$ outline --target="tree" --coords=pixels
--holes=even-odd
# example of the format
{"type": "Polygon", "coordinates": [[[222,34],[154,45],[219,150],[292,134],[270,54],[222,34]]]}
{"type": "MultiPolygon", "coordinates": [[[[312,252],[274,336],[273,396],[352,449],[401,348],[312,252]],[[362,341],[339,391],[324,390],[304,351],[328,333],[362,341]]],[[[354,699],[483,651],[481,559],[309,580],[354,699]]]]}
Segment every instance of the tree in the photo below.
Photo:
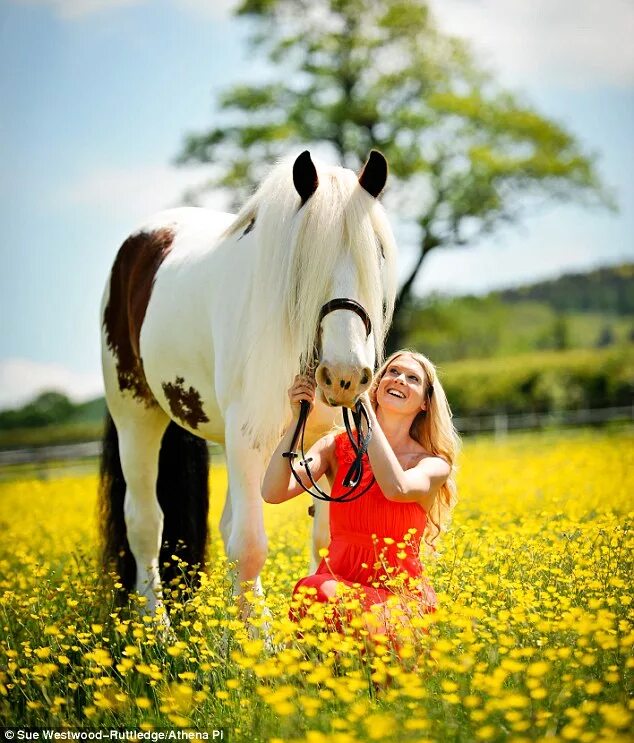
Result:
{"type": "Polygon", "coordinates": [[[40,393],[34,400],[19,408],[0,412],[0,430],[8,430],[18,428],[30,428],[63,422],[69,418],[75,407],[65,394],[54,391],[40,393]]]}
{"type": "Polygon", "coordinates": [[[347,167],[359,167],[373,147],[387,156],[392,176],[388,198],[396,205],[400,217],[414,224],[418,233],[416,258],[400,290],[388,347],[400,346],[415,280],[426,257],[437,248],[471,244],[503,222],[516,219],[538,202],[577,199],[589,204],[611,204],[596,174],[592,157],[585,155],[574,137],[562,125],[541,116],[517,95],[500,88],[491,76],[477,65],[466,42],[438,32],[425,0],[243,0],[237,12],[254,23],[253,52],[267,57],[270,81],[234,86],[220,97],[224,120],[210,131],[187,135],[179,160],[214,164],[215,174],[208,186],[229,188],[239,203],[261,178],[264,166],[288,151],[290,145],[327,144],[347,167]]]}

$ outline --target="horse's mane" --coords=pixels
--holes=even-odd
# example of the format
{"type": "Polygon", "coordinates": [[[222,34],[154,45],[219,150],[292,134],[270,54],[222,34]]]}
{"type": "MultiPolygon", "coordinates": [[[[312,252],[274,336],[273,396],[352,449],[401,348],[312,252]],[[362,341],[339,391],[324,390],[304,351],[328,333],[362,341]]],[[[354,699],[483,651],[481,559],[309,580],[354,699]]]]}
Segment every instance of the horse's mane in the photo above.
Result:
{"type": "Polygon", "coordinates": [[[328,300],[336,264],[343,251],[348,252],[357,271],[360,298],[372,321],[377,361],[382,361],[385,335],[392,317],[396,287],[394,238],[382,205],[359,185],[357,176],[350,170],[316,164],[319,178],[319,187],[300,211],[300,198],[293,184],[291,159],[277,165],[242,209],[226,233],[227,238],[245,230],[254,219],[250,239],[238,242],[236,250],[250,246],[244,262],[251,262],[250,302],[246,311],[243,335],[235,345],[235,355],[231,361],[236,384],[231,397],[242,399],[249,412],[247,427],[252,443],[265,451],[274,449],[290,414],[287,391],[300,366],[300,359],[311,359],[321,305],[328,300]],[[381,249],[385,258],[381,266],[381,249]]]}

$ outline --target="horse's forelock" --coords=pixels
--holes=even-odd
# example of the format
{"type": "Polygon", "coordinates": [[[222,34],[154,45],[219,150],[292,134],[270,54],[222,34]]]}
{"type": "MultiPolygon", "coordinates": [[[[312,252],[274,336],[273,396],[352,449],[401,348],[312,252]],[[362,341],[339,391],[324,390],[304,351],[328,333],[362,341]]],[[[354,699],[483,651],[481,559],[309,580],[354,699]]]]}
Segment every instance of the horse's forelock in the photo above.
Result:
{"type": "Polygon", "coordinates": [[[265,447],[274,445],[288,411],[286,391],[298,369],[300,358],[310,358],[321,305],[330,298],[331,280],[343,251],[348,251],[357,270],[360,298],[371,318],[375,336],[377,358],[381,358],[386,327],[384,312],[386,306],[389,323],[395,295],[394,263],[395,259],[394,239],[381,205],[359,186],[357,176],[344,168],[318,166],[319,187],[303,206],[293,184],[292,162],[285,162],[275,168],[237,217],[227,234],[244,230],[254,217],[254,253],[249,256],[254,270],[247,327],[241,343],[243,354],[243,395],[251,399],[247,407],[253,412],[248,427],[261,444],[266,439],[265,447]],[[382,267],[377,237],[383,247],[385,262],[382,267]]]}

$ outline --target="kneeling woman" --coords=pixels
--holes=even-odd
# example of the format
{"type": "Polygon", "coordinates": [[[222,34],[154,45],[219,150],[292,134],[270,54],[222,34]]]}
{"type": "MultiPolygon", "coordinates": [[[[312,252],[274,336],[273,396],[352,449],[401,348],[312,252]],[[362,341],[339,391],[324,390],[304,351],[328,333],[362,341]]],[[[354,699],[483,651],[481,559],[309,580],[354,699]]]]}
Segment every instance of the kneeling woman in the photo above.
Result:
{"type": "MultiPolygon", "coordinates": [[[[415,600],[419,612],[435,611],[437,595],[426,580],[420,557],[421,539],[433,550],[433,542],[447,522],[457,499],[453,475],[459,440],[452,423],[450,409],[433,364],[421,354],[402,350],[392,355],[379,370],[364,400],[374,430],[364,464],[363,488],[375,477],[375,482],[362,497],[347,503],[329,503],[331,543],[316,572],[300,580],[294,588],[290,618],[298,620],[312,601],[335,603],[344,586],[351,588],[365,611],[378,604],[382,622],[388,620],[387,599],[397,593],[415,600]]],[[[262,493],[268,503],[281,503],[303,492],[290,473],[288,461],[281,454],[290,449],[302,399],[314,403],[315,385],[313,379],[298,376],[289,391],[293,420],[273,456],[266,472],[262,493]]],[[[342,480],[355,456],[345,431],[330,434],[316,442],[307,454],[315,481],[324,474],[330,482],[333,498],[342,493],[342,480]]],[[[336,612],[333,629],[341,630],[341,615],[336,612]]],[[[297,467],[306,487],[310,484],[302,468],[297,467]]]]}

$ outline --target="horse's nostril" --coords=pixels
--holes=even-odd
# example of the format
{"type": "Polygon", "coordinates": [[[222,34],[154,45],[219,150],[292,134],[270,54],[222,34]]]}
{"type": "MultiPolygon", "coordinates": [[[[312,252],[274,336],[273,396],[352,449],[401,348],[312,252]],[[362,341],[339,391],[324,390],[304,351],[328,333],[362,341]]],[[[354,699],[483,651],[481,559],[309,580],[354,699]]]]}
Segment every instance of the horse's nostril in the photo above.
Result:
{"type": "Polygon", "coordinates": [[[364,385],[369,381],[367,376],[366,375],[362,375],[364,376],[361,379],[361,384],[364,385]]]}
{"type": "Polygon", "coordinates": [[[327,386],[330,386],[332,384],[331,379],[327,376],[325,376],[325,382],[327,386]]]}
{"type": "Polygon", "coordinates": [[[348,381],[345,383],[345,387],[344,387],[346,390],[350,388],[351,383],[352,382],[348,381]]]}
{"type": "Polygon", "coordinates": [[[342,389],[346,387],[344,380],[340,380],[340,386],[342,389]]]}

